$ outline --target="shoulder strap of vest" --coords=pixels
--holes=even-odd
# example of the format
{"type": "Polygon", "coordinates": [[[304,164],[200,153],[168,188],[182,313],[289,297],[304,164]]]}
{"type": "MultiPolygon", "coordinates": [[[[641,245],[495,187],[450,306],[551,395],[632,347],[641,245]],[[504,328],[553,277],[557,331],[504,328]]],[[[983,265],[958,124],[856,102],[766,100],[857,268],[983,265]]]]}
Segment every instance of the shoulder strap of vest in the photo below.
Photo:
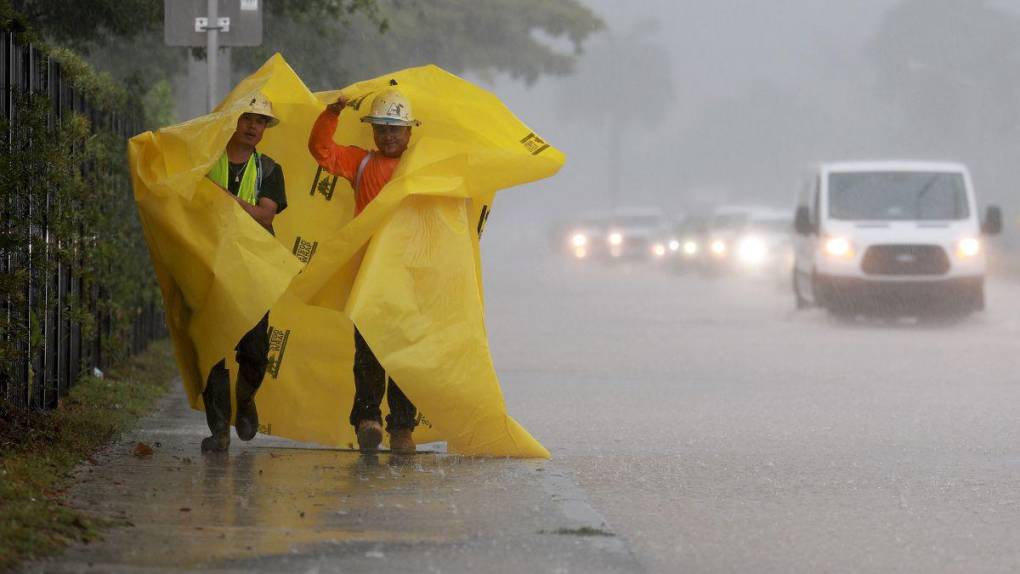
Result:
{"type": "Polygon", "coordinates": [[[359,165],[357,169],[354,185],[355,192],[359,192],[362,178],[365,169],[368,163],[373,156],[373,152],[369,152],[362,160],[359,165]]]}
{"type": "Polygon", "coordinates": [[[261,164],[261,168],[263,173],[263,179],[268,178],[273,172],[278,164],[270,157],[263,154],[259,154],[261,164]]]}
{"type": "Polygon", "coordinates": [[[261,197],[262,188],[262,184],[273,172],[277,166],[276,161],[267,156],[254,151],[256,173],[255,192],[256,200],[261,197]]]}

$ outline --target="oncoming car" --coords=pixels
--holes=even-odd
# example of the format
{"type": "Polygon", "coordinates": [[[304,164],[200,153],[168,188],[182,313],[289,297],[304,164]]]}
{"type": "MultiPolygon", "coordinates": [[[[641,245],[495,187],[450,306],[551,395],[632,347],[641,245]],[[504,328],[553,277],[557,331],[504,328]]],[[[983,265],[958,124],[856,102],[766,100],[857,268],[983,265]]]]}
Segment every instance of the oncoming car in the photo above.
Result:
{"type": "Polygon", "coordinates": [[[705,242],[707,226],[707,220],[701,216],[689,215],[682,218],[674,224],[669,240],[669,248],[672,253],[672,258],[674,269],[680,272],[685,272],[699,268],[707,254],[705,242]]]}
{"type": "Polygon", "coordinates": [[[576,221],[559,225],[553,235],[556,249],[564,251],[575,259],[581,260],[601,257],[605,252],[604,248],[606,229],[609,222],[609,213],[590,212],[581,215],[576,221]]]}
{"type": "Polygon", "coordinates": [[[977,204],[968,169],[959,163],[908,162],[835,162],[819,166],[801,193],[795,217],[795,264],[792,287],[798,309],[817,304],[837,315],[949,312],[968,313],[984,309],[984,282],[987,267],[984,236],[1001,232],[1002,212],[996,207],[988,207],[984,221],[979,221],[977,204]]]}
{"type": "Polygon", "coordinates": [[[748,273],[752,274],[790,262],[788,232],[791,226],[791,217],[789,212],[770,207],[729,205],[717,207],[709,218],[703,246],[704,252],[702,269],[712,274],[731,273],[748,273]]]}
{"type": "Polygon", "coordinates": [[[747,222],[737,235],[734,247],[734,255],[731,259],[735,271],[748,276],[772,278],[785,283],[789,278],[793,263],[792,237],[793,233],[793,210],[763,209],[750,212],[747,222]]]}
{"type": "Polygon", "coordinates": [[[618,209],[613,214],[606,232],[605,247],[610,260],[656,260],[664,257],[669,247],[662,242],[669,229],[668,217],[661,209],[653,207],[632,207],[618,209]]]}

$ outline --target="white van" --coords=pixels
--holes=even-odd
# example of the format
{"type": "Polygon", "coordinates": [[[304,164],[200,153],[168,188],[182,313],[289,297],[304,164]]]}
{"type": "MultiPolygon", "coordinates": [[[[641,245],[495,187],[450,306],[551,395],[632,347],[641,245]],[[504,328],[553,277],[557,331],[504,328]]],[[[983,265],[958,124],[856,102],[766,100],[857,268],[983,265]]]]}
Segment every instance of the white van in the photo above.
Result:
{"type": "Polygon", "coordinates": [[[837,315],[945,312],[968,313],[984,309],[984,281],[987,267],[984,235],[1000,233],[1003,219],[998,207],[988,207],[984,223],[979,222],[977,205],[968,169],[959,163],[881,161],[820,164],[801,193],[795,215],[795,258],[793,288],[798,309],[818,305],[837,315]]]}

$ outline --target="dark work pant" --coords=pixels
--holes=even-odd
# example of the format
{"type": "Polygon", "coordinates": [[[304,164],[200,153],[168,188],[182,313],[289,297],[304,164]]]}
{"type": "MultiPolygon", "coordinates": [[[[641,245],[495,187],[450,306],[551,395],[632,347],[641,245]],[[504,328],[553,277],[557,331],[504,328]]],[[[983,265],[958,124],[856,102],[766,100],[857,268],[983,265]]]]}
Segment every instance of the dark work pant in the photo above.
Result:
{"type": "MultiPolygon", "coordinates": [[[[235,355],[239,368],[237,391],[238,402],[250,400],[261,385],[268,365],[269,338],[268,333],[269,316],[267,312],[257,325],[243,336],[235,348],[235,355]]],[[[229,390],[229,372],[226,368],[224,358],[211,369],[203,395],[209,429],[214,433],[228,431],[231,409],[229,390]]]]}
{"type": "Polygon", "coordinates": [[[381,423],[381,402],[385,392],[390,412],[386,419],[386,432],[413,429],[416,425],[417,409],[395,383],[392,378],[388,379],[388,391],[385,372],[359,331],[355,328],[355,354],[353,371],[356,390],[354,403],[350,416],[350,424],[356,426],[361,420],[374,420],[381,423]]]}
{"type": "Polygon", "coordinates": [[[262,384],[268,366],[269,340],[269,316],[268,311],[254,328],[246,333],[235,348],[236,358],[239,368],[237,393],[239,401],[249,400],[262,384]]]}

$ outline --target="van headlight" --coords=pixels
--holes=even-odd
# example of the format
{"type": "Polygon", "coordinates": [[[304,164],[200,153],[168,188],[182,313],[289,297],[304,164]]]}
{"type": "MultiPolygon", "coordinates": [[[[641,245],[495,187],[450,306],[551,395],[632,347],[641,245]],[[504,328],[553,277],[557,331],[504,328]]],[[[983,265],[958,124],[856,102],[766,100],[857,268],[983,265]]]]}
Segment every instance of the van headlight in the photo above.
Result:
{"type": "Polygon", "coordinates": [[[587,238],[585,234],[581,233],[576,233],[572,236],[571,241],[572,245],[577,248],[581,248],[587,245],[587,238]]]}
{"type": "Polygon", "coordinates": [[[679,250],[680,248],[680,243],[679,241],[675,239],[671,239],[668,244],[669,250],[675,252],[679,250]]]}
{"type": "Polygon", "coordinates": [[[967,237],[959,241],[957,245],[957,253],[960,258],[969,258],[974,257],[980,254],[982,250],[981,242],[979,239],[972,237],[967,237]]]}
{"type": "Polygon", "coordinates": [[[709,247],[711,252],[714,256],[720,257],[724,257],[727,252],[727,246],[726,242],[720,239],[716,239],[711,242],[709,247]]]}
{"type": "Polygon", "coordinates": [[[683,252],[686,256],[692,257],[697,255],[699,251],[699,245],[696,241],[692,240],[687,240],[682,244],[683,252]]]}
{"type": "Polygon", "coordinates": [[[823,245],[824,252],[828,255],[837,258],[844,258],[848,259],[854,257],[854,252],[852,243],[848,239],[841,237],[831,237],[826,239],[823,245]]]}
{"type": "Polygon", "coordinates": [[[651,248],[652,254],[657,257],[663,257],[666,253],[667,249],[665,245],[661,243],[655,243],[651,248]]]}
{"type": "Polygon", "coordinates": [[[764,241],[758,237],[750,236],[741,240],[738,247],[738,252],[740,260],[744,263],[750,265],[759,265],[765,261],[767,257],[767,247],[764,241]]]}
{"type": "Polygon", "coordinates": [[[623,235],[620,231],[615,231],[610,233],[608,237],[608,241],[610,245],[615,246],[620,246],[623,242],[623,235]]]}

